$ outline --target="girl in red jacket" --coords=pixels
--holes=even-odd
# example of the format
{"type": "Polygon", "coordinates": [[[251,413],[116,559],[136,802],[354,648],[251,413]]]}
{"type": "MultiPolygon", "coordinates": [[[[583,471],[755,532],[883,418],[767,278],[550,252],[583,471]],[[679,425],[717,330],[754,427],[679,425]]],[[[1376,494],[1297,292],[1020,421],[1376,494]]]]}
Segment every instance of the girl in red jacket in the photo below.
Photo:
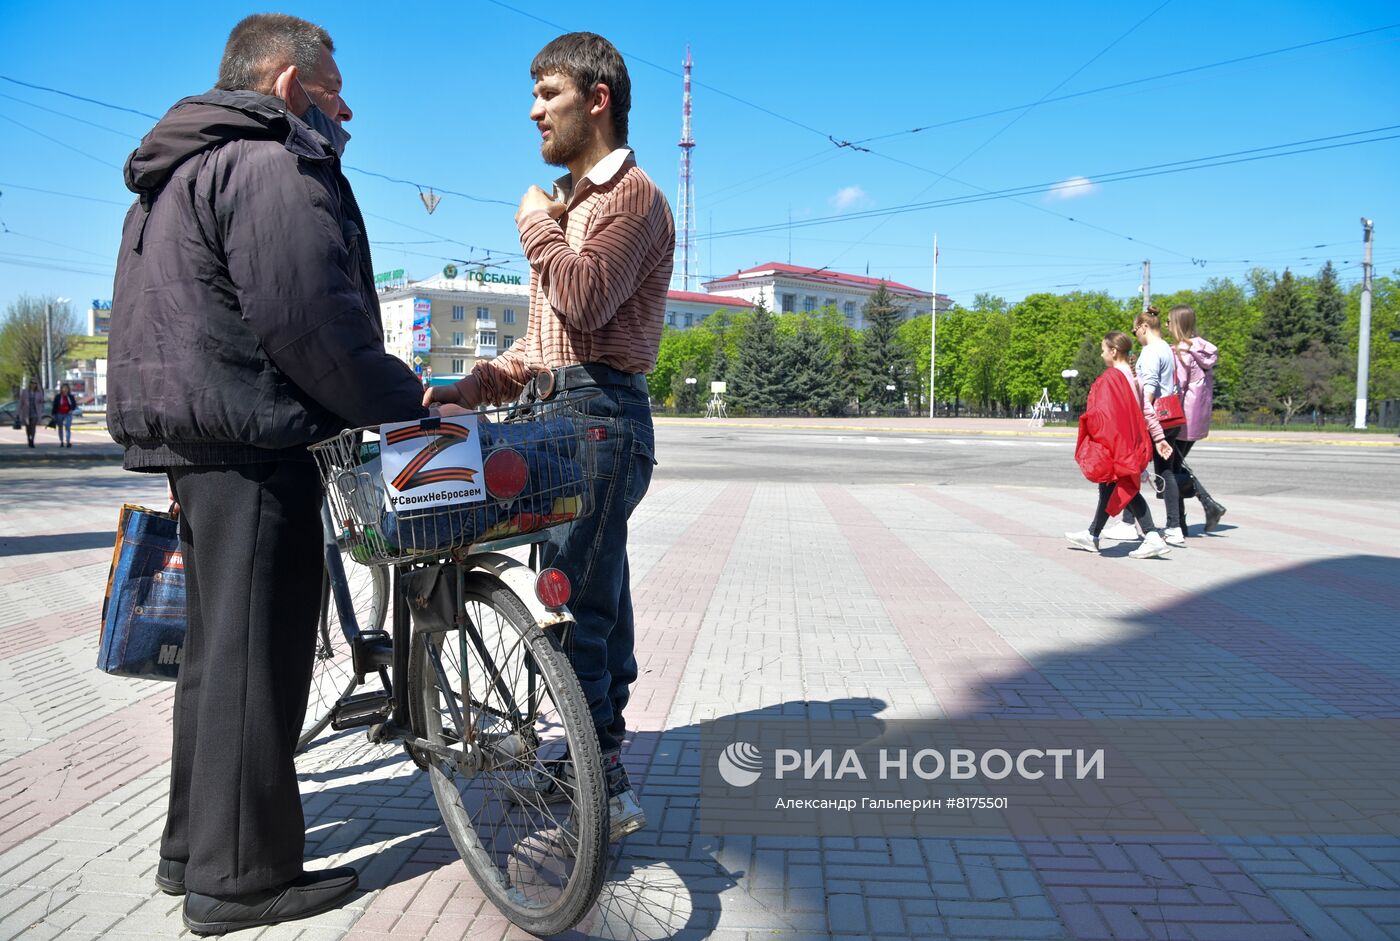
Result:
{"type": "Polygon", "coordinates": [[[1165,557],[1171,551],[1161,532],[1154,527],[1148,506],[1140,491],[1141,473],[1150,460],[1153,445],[1165,461],[1172,453],[1151,403],[1146,401],[1128,358],[1132,342],[1123,332],[1111,331],[1103,339],[1100,352],[1107,367],[1091,388],[1085,413],[1081,416],[1075,458],[1086,478],[1099,484],[1099,502],[1091,524],[1087,531],[1065,533],[1071,547],[1098,553],[1098,538],[1108,519],[1126,507],[1146,534],[1142,545],[1128,554],[1137,559],[1165,557]]]}

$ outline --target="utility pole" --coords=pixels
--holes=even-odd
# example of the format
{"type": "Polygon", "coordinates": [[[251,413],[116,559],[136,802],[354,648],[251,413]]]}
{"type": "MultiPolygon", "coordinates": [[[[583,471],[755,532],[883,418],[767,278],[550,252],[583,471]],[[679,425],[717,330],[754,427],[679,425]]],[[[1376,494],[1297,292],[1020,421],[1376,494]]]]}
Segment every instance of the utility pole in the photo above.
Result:
{"type": "Polygon", "coordinates": [[[1151,302],[1150,271],[1150,260],[1143,260],[1142,284],[1141,289],[1143,296],[1143,304],[1142,311],[1146,314],[1151,302]]]}
{"type": "Polygon", "coordinates": [[[45,310],[43,350],[44,354],[43,379],[45,394],[50,390],[53,376],[51,333],[52,303],[46,301],[45,310]]]}
{"type": "Polygon", "coordinates": [[[931,327],[929,414],[930,419],[934,418],[936,381],[936,325],[938,312],[937,276],[939,255],[937,240],[937,235],[935,232],[933,243],[934,251],[932,287],[933,299],[932,304],[931,327]]]}
{"type": "Polygon", "coordinates": [[[1364,248],[1362,291],[1360,301],[1360,314],[1357,377],[1356,408],[1354,425],[1355,429],[1365,429],[1368,409],[1368,375],[1370,347],[1372,293],[1372,267],[1373,221],[1362,216],[1364,248]]]}

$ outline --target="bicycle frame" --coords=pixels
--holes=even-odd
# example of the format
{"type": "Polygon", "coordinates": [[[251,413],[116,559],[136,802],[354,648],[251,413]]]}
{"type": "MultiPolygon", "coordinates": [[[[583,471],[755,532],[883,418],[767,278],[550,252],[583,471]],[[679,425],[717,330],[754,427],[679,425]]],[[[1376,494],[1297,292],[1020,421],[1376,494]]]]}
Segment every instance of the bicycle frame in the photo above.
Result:
{"type": "MultiPolygon", "coordinates": [[[[383,742],[398,740],[415,748],[458,763],[463,755],[426,741],[410,706],[411,693],[407,679],[411,645],[423,631],[414,630],[402,577],[409,571],[425,566],[420,562],[391,568],[389,643],[374,632],[362,632],[354,611],[340,545],[334,533],[329,505],[322,503],[324,557],[328,589],[339,613],[341,627],[353,653],[355,669],[362,677],[377,671],[389,697],[390,710],[386,720],[370,730],[374,739],[383,742]]],[[[466,579],[473,572],[479,571],[500,580],[524,603],[540,629],[559,629],[561,644],[573,619],[567,608],[547,608],[534,594],[533,577],[538,565],[538,544],[547,537],[542,532],[475,545],[461,561],[427,563],[453,566],[454,610],[460,612],[466,579]],[[530,544],[530,561],[527,567],[501,550],[530,544]]],[[[477,625],[459,612],[454,627],[462,629],[462,644],[470,643],[478,664],[514,715],[498,717],[522,723],[538,709],[542,691],[531,661],[527,660],[526,699],[523,708],[503,681],[477,625]]],[[[465,737],[471,735],[471,728],[461,711],[461,704],[493,715],[497,712],[467,697],[447,704],[465,737]]],[[[449,685],[440,662],[432,664],[444,689],[449,685]]],[[[462,667],[473,661],[463,654],[462,667]]]]}

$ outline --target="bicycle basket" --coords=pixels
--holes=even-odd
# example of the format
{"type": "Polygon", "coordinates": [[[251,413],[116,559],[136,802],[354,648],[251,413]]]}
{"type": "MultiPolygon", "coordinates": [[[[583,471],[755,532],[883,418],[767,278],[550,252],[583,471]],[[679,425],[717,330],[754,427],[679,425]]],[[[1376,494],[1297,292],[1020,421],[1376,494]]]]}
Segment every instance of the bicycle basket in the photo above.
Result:
{"type": "Polygon", "coordinates": [[[598,475],[597,448],[614,439],[614,419],[585,415],[565,400],[535,404],[524,414],[516,406],[478,410],[477,432],[482,454],[484,501],[410,509],[391,510],[381,469],[378,425],[348,430],[310,447],[330,503],[339,538],[354,560],[369,565],[395,564],[459,554],[477,544],[523,536],[582,519],[593,511],[595,481],[598,475]]]}

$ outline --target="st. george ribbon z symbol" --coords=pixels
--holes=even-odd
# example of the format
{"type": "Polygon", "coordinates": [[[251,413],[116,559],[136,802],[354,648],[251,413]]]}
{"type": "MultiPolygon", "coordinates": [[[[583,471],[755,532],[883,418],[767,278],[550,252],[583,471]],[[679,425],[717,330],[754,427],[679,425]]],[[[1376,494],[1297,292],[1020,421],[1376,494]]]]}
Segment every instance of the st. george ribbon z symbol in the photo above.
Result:
{"type": "Polygon", "coordinates": [[[475,469],[453,466],[424,470],[429,463],[446,449],[456,444],[464,443],[470,438],[470,430],[460,425],[449,422],[433,423],[426,422],[390,431],[384,438],[388,444],[397,444],[417,438],[428,438],[433,439],[412,458],[392,482],[392,486],[399,492],[405,492],[432,484],[454,481],[474,482],[475,469]]]}

